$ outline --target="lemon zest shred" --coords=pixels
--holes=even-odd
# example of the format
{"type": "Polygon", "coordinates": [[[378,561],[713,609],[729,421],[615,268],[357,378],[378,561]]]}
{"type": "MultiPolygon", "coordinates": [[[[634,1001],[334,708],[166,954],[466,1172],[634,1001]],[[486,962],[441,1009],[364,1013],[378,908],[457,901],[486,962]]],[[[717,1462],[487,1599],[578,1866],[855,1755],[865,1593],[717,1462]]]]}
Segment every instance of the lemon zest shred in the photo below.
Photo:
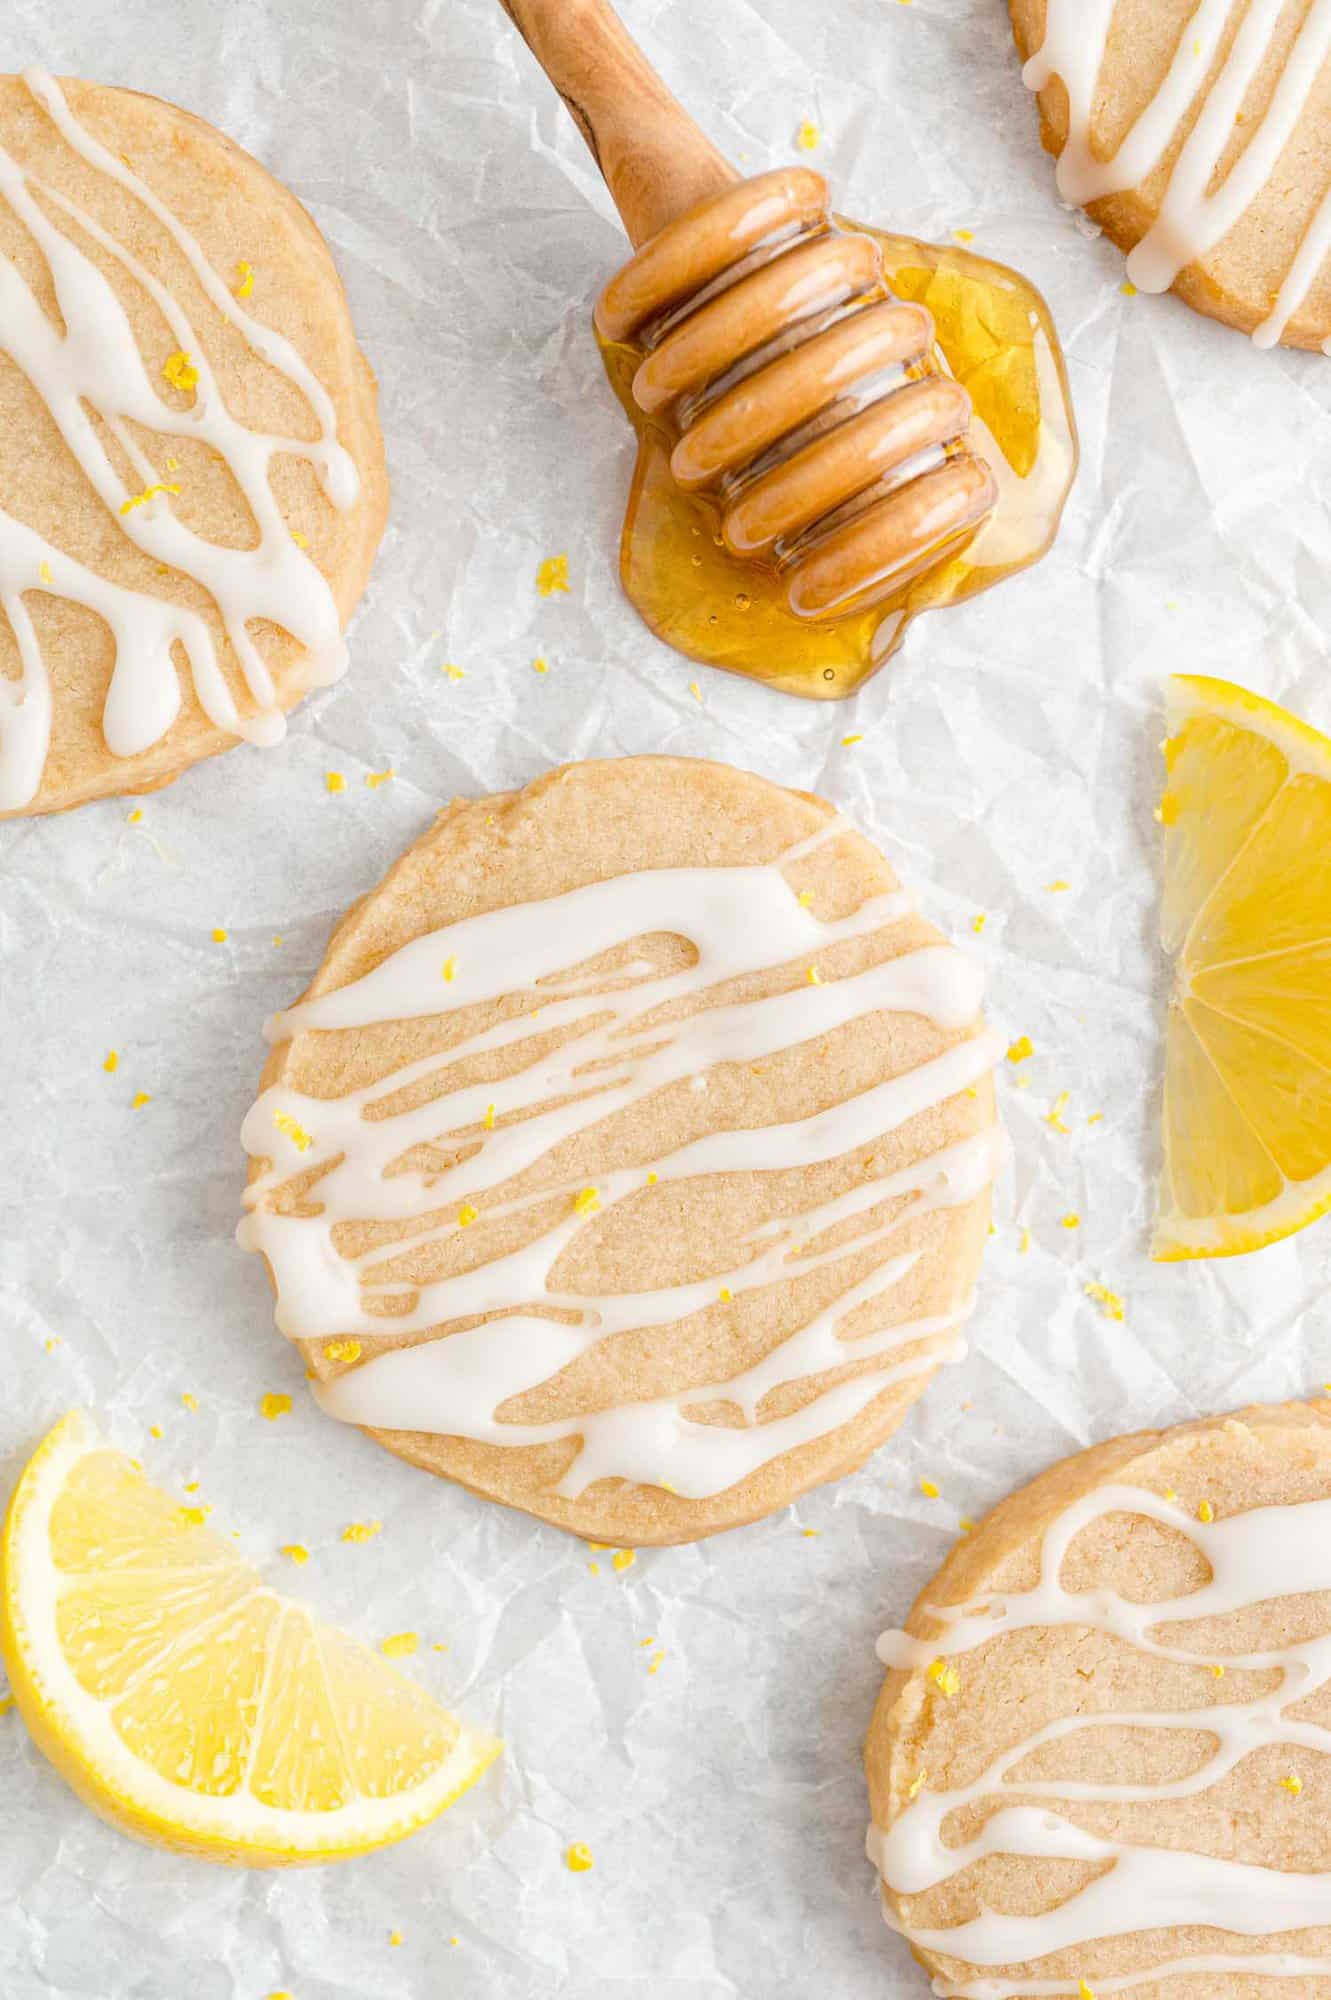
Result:
{"type": "Polygon", "coordinates": [[[268,1392],[261,1398],[259,1406],[260,1414],[266,1421],[273,1422],[290,1411],[292,1407],[292,1399],[289,1394],[282,1392],[268,1392]]]}
{"type": "Polygon", "coordinates": [[[160,372],[169,385],[185,393],[192,391],[198,386],[199,374],[187,350],[178,350],[169,356],[160,372]]]}
{"type": "Polygon", "coordinates": [[[381,1643],[380,1650],[385,1657],[392,1658],[405,1657],[415,1654],[419,1645],[419,1635],[412,1631],[407,1631],[388,1636],[381,1643]]]}
{"type": "Polygon", "coordinates": [[[1112,1321],[1121,1322],[1125,1321],[1125,1304],[1121,1296],[1097,1281],[1088,1281],[1084,1287],[1084,1294],[1101,1306],[1104,1316],[1112,1321]]]}
{"type": "Polygon", "coordinates": [[[293,1115],[283,1110],[277,1110],[273,1116],[274,1126],[289,1139],[299,1152],[307,1152],[313,1143],[312,1137],[293,1115]]]}
{"type": "Polygon", "coordinates": [[[570,1845],[566,1850],[564,1858],[567,1869],[574,1873],[586,1872],[592,1869],[594,1865],[592,1854],[588,1844],[579,1842],[570,1845]]]}
{"type": "Polygon", "coordinates": [[[536,574],[536,590],[541,597],[547,597],[559,593],[568,593],[570,588],[568,571],[569,559],[566,551],[544,559],[539,565],[536,574]]]}
{"type": "Polygon", "coordinates": [[[939,1657],[932,1662],[927,1670],[927,1675],[934,1683],[945,1697],[951,1698],[959,1692],[961,1685],[961,1677],[958,1669],[943,1657],[939,1657]]]}
{"type": "Polygon", "coordinates": [[[327,1343],[324,1347],[323,1352],[326,1359],[333,1361],[353,1362],[358,1359],[362,1351],[360,1341],[353,1339],[339,1339],[327,1343]]]}
{"type": "Polygon", "coordinates": [[[1010,1043],[1007,1052],[1007,1060],[1012,1064],[1016,1065],[1030,1058],[1034,1052],[1034,1046],[1029,1035],[1024,1035],[1010,1043]]]}

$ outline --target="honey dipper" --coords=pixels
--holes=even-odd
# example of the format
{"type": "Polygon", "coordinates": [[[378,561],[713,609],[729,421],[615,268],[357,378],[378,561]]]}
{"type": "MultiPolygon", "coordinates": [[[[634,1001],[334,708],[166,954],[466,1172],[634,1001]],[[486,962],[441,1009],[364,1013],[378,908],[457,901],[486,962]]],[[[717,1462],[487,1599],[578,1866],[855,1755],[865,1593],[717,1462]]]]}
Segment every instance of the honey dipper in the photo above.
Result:
{"type": "MultiPolygon", "coordinates": [[[[971,397],[938,352],[930,310],[891,293],[879,236],[833,219],[822,175],[795,165],[742,180],[652,70],[605,0],[500,0],[583,133],[637,252],[603,289],[594,314],[603,349],[631,356],[624,397],[637,424],[664,430],[670,473],[682,494],[711,503],[718,548],[776,579],[782,611],[806,626],[855,618],[958,554],[993,511],[1000,487],[973,438],[971,397]]],[[[655,618],[629,589],[657,630],[694,656],[759,671],[678,633],[669,610],[655,618]]],[[[787,675],[782,683],[801,693],[849,693],[851,683],[830,689],[787,675]]],[[[732,589],[727,604],[753,602],[732,589]]]]}

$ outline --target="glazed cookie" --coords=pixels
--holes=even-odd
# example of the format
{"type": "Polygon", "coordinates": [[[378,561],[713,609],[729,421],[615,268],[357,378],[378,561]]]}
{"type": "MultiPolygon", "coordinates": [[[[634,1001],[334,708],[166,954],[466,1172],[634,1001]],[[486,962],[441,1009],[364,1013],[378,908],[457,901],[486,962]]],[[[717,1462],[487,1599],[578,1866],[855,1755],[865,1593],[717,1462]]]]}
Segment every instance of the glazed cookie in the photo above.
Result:
{"type": "Polygon", "coordinates": [[[1168,2000],[1324,2000],[1331,1991],[1331,1404],[1256,1409],[1110,1442],[1057,1465],[999,1506],[952,1554],[899,1631],[878,1642],[888,1672],[865,1746],[873,1818],[868,1847],[881,1872],[884,1913],[934,1977],[933,1992],[959,2000],[1033,2000],[1043,1995],[1168,2000]]]}
{"type": "Polygon", "coordinates": [[[853,1469],[891,1432],[941,1362],[956,1357],[986,1234],[997,1137],[990,1073],[1000,1046],[979,1020],[980,982],[970,963],[917,914],[881,855],[822,801],[722,765],[659,757],[570,765],[515,794],[454,803],[339,927],[305,999],[269,1024],[274,1048],[243,1134],[252,1164],[241,1242],[267,1259],[281,1330],[301,1345],[322,1406],[425,1469],[605,1543],[676,1543],[756,1518],[853,1469]]]}
{"type": "Polygon", "coordinates": [[[343,628],[364,586],[386,516],[387,490],[373,379],[356,345],[342,288],[325,243],[300,203],[249,156],[199,119],[153,97],[36,72],[0,80],[0,814],[51,811],[110,794],[151,790],[240,738],[272,744],[285,732],[284,711],[344,668],[343,628]]]}
{"type": "Polygon", "coordinates": [[[1057,187],[1066,200],[1080,205],[1129,253],[1128,276],[1143,291],[1174,289],[1196,310],[1252,333],[1257,344],[1326,348],[1331,328],[1331,13],[1321,0],[1009,0],[1027,85],[1038,91],[1044,144],[1058,156],[1057,187]]]}

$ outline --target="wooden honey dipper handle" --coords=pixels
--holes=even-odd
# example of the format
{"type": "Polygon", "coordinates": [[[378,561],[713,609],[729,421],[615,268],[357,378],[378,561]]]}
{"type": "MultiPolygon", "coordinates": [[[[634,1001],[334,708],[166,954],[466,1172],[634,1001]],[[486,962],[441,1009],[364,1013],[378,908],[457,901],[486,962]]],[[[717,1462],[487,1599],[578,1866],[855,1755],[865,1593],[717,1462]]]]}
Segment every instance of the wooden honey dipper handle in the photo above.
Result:
{"type": "Polygon", "coordinates": [[[662,82],[605,0],[499,0],[566,105],[596,161],[635,248],[683,213],[736,182],[739,176],[662,82]]]}

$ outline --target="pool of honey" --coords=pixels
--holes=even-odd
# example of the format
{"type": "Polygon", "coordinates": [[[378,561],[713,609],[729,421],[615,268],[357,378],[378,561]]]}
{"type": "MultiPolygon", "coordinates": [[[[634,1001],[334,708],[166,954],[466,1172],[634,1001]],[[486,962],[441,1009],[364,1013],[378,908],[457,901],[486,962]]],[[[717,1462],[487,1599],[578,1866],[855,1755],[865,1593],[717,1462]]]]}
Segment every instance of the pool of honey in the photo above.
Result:
{"type": "Polygon", "coordinates": [[[916,614],[967,599],[1037,561],[1051,545],[1076,471],[1078,446],[1063,359],[1047,306],[1033,286],[1009,268],[969,252],[844,223],[876,237],[883,249],[887,284],[896,296],[928,307],[946,365],[972,396],[974,447],[988,460],[1000,487],[996,507],[969,542],[873,605],[831,622],[805,622],[788,611],[780,568],[733,557],[722,543],[716,502],[678,489],[668,468],[675,435],[635,407],[630,384],[644,350],[630,342],[601,344],[609,379],[638,433],[639,447],[621,541],[620,570],[624,591],[652,631],[677,650],[700,662],[751,677],[806,699],[849,697],[896,650],[916,614]]]}

